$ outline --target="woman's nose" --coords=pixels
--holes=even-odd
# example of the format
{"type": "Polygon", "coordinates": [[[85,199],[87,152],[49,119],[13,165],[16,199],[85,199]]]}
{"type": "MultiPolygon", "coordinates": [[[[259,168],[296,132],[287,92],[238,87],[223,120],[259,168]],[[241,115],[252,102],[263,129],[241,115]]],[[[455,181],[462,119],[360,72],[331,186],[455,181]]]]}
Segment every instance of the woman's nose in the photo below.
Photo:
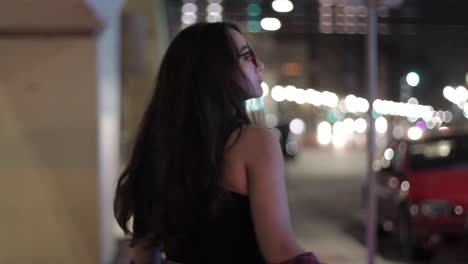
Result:
{"type": "Polygon", "coordinates": [[[264,69],[264,65],[263,62],[258,59],[257,60],[257,67],[256,69],[258,73],[262,73],[264,69]]]}

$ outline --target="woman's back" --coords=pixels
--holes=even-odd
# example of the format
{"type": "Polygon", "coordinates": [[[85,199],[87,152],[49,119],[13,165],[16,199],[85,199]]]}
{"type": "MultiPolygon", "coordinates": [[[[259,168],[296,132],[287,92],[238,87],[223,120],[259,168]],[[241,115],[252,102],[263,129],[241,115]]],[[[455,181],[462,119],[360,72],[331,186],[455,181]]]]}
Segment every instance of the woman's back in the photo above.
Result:
{"type": "Polygon", "coordinates": [[[246,126],[234,128],[226,144],[226,150],[224,158],[223,175],[223,187],[225,192],[215,215],[210,217],[206,216],[199,220],[177,237],[165,241],[165,251],[168,259],[179,262],[186,263],[231,263],[240,263],[247,260],[253,263],[264,263],[264,261],[257,243],[251,213],[247,187],[247,178],[245,166],[245,162],[242,157],[244,153],[245,138],[251,129],[246,126]]]}
{"type": "Polygon", "coordinates": [[[176,262],[191,263],[265,263],[256,240],[254,228],[251,219],[249,201],[247,196],[233,192],[229,192],[224,202],[217,215],[214,219],[203,221],[192,226],[184,235],[165,242],[165,250],[167,258],[176,262]]]}
{"type": "Polygon", "coordinates": [[[264,254],[272,260],[283,260],[300,252],[300,248],[294,243],[289,221],[289,213],[287,207],[287,200],[284,183],[283,165],[277,139],[267,129],[251,126],[244,126],[239,129],[234,130],[226,144],[223,180],[223,186],[227,193],[216,216],[212,220],[204,219],[187,230],[184,235],[166,244],[168,258],[179,262],[195,263],[199,260],[203,259],[208,262],[219,260],[236,262],[265,263],[264,254]]]}

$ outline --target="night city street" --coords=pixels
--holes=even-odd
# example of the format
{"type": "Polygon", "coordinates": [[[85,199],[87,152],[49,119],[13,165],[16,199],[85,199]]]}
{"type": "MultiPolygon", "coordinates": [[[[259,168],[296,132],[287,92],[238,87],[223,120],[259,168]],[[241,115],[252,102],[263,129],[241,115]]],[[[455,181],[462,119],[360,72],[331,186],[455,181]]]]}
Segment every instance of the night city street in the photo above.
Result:
{"type": "Polygon", "coordinates": [[[162,264],[159,257],[162,251],[170,261],[198,264],[318,263],[327,264],[468,264],[468,0],[28,0],[0,1],[0,178],[0,264],[162,264]]]}
{"type": "MultiPolygon", "coordinates": [[[[346,264],[361,264],[365,262],[364,228],[362,224],[365,219],[365,212],[362,207],[360,187],[365,178],[365,152],[354,150],[328,150],[306,149],[298,155],[296,160],[287,163],[287,179],[291,213],[296,234],[306,249],[314,251],[325,263],[346,264]]],[[[379,253],[376,259],[376,264],[392,264],[409,263],[402,260],[398,248],[397,242],[391,239],[384,239],[379,241],[379,253]]],[[[429,263],[434,264],[455,264],[468,262],[462,251],[450,249],[437,253],[429,263]]],[[[426,262],[410,262],[414,263],[428,263],[426,262]]]]}

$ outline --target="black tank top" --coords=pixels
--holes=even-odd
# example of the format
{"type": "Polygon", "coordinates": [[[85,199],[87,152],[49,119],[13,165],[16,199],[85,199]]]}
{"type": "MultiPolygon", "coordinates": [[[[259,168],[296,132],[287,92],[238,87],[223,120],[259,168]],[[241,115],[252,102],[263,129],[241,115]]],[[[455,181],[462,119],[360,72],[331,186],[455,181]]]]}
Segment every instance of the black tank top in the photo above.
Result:
{"type": "Polygon", "coordinates": [[[186,264],[197,263],[250,263],[254,264],[266,263],[260,252],[256,238],[250,210],[249,198],[247,196],[233,192],[229,192],[228,198],[214,219],[194,226],[182,237],[175,239],[170,243],[166,244],[165,250],[168,258],[166,259],[186,264]]]}

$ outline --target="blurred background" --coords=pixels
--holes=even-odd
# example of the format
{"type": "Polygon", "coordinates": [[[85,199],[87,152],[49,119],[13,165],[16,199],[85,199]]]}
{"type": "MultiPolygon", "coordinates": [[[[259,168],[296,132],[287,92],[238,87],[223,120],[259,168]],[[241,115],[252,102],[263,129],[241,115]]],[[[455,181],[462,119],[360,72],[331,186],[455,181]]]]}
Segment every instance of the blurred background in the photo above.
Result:
{"type": "Polygon", "coordinates": [[[143,111],[149,98],[160,60],[172,38],[182,29],[196,22],[230,21],[238,24],[265,66],[262,98],[246,101],[248,111],[264,116],[264,124],[278,134],[285,158],[287,183],[294,229],[303,247],[313,251],[326,263],[366,263],[365,238],[367,176],[371,170],[377,179],[378,236],[375,263],[467,263],[465,240],[468,175],[464,132],[468,127],[468,16],[468,2],[453,0],[381,0],[378,4],[378,99],[371,102],[368,90],[367,50],[368,12],[366,0],[38,0],[0,1],[0,224],[0,263],[130,263],[126,239],[112,219],[112,200],[116,179],[127,158],[143,111]],[[368,143],[376,147],[372,164],[368,164],[368,143]],[[367,135],[370,129],[376,131],[375,142],[369,142],[367,135]],[[451,153],[458,153],[456,167],[451,153]],[[430,181],[431,189],[422,183],[430,181]]]}

